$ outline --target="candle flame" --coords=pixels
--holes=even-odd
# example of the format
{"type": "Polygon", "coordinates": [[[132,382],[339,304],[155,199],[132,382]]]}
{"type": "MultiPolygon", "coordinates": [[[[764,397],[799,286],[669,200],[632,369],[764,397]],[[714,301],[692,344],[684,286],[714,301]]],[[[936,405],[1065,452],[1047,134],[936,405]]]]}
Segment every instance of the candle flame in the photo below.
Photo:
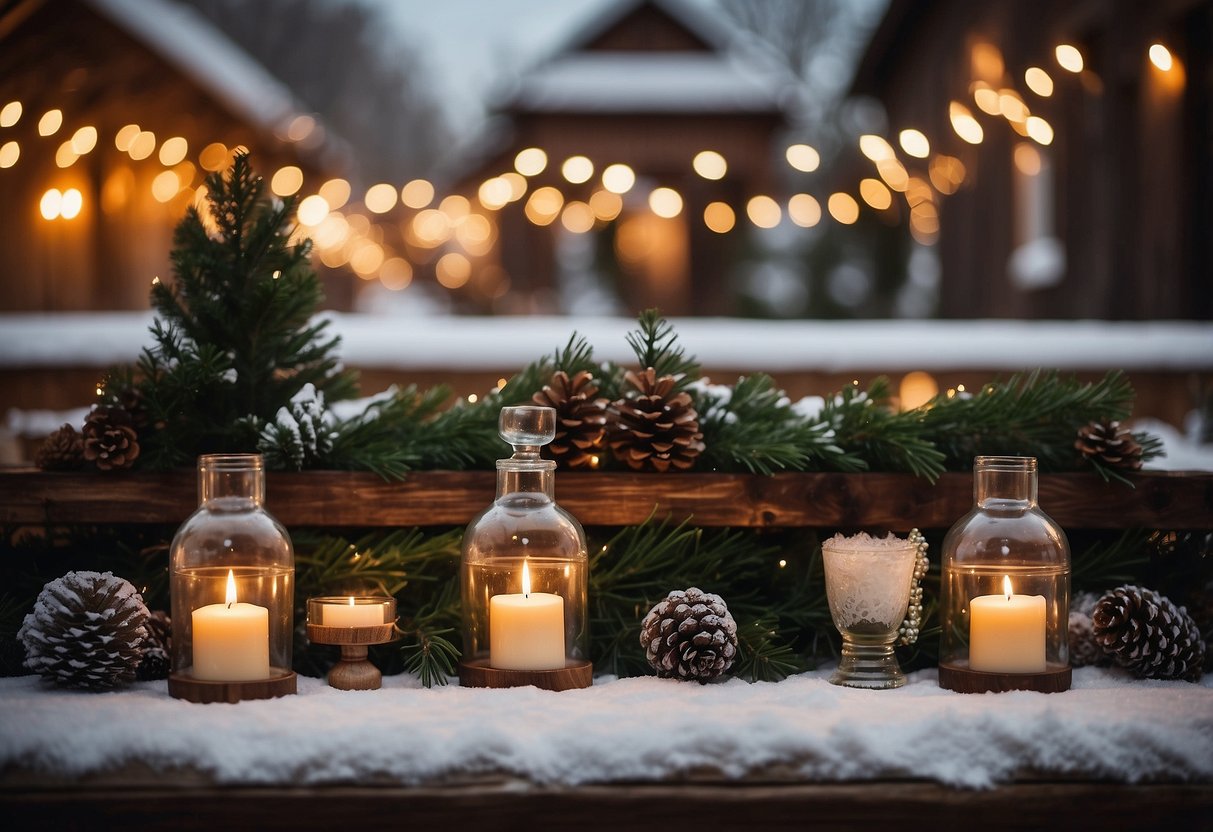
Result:
{"type": "Polygon", "coordinates": [[[1013,593],[1012,585],[1008,575],[1004,575],[1003,588],[1008,601],[1010,600],[1013,593]]]}
{"type": "Polygon", "coordinates": [[[527,562],[524,558],[524,562],[522,570],[522,589],[524,596],[530,597],[531,585],[530,576],[527,562]]]}
{"type": "Polygon", "coordinates": [[[229,574],[227,579],[225,603],[230,607],[231,605],[235,604],[237,600],[236,587],[233,570],[229,570],[229,574]]]}

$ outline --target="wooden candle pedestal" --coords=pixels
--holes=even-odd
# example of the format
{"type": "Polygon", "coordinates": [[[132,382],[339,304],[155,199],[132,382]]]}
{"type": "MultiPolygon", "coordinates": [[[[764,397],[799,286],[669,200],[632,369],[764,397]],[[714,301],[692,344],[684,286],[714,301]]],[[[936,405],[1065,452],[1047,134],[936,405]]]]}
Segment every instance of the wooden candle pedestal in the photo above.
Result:
{"type": "Polygon", "coordinates": [[[971,670],[966,663],[950,665],[941,664],[938,669],[940,687],[962,693],[979,693],[1021,690],[1054,693],[1067,691],[1071,687],[1072,671],[1070,666],[1048,665],[1045,671],[1037,673],[997,673],[971,670]]]}
{"type": "Polygon", "coordinates": [[[341,659],[328,673],[327,680],[330,686],[343,690],[376,690],[381,687],[382,675],[380,670],[367,659],[369,645],[389,642],[393,639],[395,626],[393,622],[377,625],[346,627],[307,623],[307,637],[314,643],[336,645],[341,647],[341,659]]]}
{"type": "Polygon", "coordinates": [[[295,672],[281,668],[271,668],[272,676],[263,680],[239,681],[211,681],[197,679],[186,673],[173,671],[168,678],[168,689],[171,696],[191,702],[202,704],[216,702],[234,703],[246,700],[266,699],[295,694],[297,690],[297,676],[295,672]]]}
{"type": "Polygon", "coordinates": [[[588,661],[567,661],[565,667],[549,670],[509,670],[490,667],[488,659],[459,661],[460,685],[468,687],[504,688],[534,686],[543,690],[560,691],[590,687],[593,679],[592,663],[588,661]]]}

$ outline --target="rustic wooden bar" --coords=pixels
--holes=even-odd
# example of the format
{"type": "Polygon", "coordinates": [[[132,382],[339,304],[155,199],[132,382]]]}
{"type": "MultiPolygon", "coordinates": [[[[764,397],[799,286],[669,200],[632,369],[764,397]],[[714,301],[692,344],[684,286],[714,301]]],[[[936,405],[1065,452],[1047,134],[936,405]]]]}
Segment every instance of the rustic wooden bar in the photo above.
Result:
{"type": "MultiPolygon", "coordinates": [[[[663,475],[609,472],[560,472],[556,499],[586,526],[638,525],[653,513],[678,521],[689,518],[695,525],[764,528],[819,527],[947,528],[972,507],[972,476],[967,473],[946,473],[935,484],[909,474],[788,473],[771,476],[710,473],[663,475]]],[[[378,527],[459,525],[467,523],[494,498],[494,475],[490,472],[417,471],[398,483],[360,472],[270,473],[266,508],[287,526],[378,527]]],[[[198,504],[194,471],[163,473],[55,473],[21,469],[0,472],[0,523],[65,525],[97,523],[180,524],[198,504]]],[[[1088,473],[1045,474],[1039,478],[1041,507],[1063,527],[1100,529],[1149,528],[1176,529],[1213,529],[1213,472],[1149,472],[1132,476],[1135,488],[1088,473]]]]}

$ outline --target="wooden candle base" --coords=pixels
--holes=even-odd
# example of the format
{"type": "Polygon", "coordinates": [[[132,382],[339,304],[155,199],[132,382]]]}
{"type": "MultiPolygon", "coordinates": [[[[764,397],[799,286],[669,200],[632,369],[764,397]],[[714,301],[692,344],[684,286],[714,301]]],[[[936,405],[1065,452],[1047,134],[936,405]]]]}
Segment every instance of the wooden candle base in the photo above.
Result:
{"type": "Polygon", "coordinates": [[[271,668],[271,677],[264,680],[233,682],[199,680],[184,672],[171,672],[168,681],[168,689],[171,696],[195,703],[206,703],[221,702],[234,703],[246,700],[268,699],[297,693],[297,677],[295,672],[281,668],[271,668]]]}
{"type": "Polygon", "coordinates": [[[939,687],[962,693],[979,693],[1024,690],[1048,693],[1064,692],[1071,687],[1072,671],[1070,666],[1049,665],[1044,672],[1019,674],[976,671],[969,668],[967,661],[949,665],[939,665],[939,687]]]}
{"type": "Polygon", "coordinates": [[[592,685],[592,663],[588,661],[568,661],[565,667],[552,670],[505,670],[491,667],[487,659],[463,660],[458,665],[461,686],[497,688],[532,686],[545,690],[558,691],[585,688],[592,685]]]}
{"type": "Polygon", "coordinates": [[[341,659],[329,672],[327,679],[330,686],[343,690],[376,690],[381,687],[382,679],[381,671],[367,659],[369,645],[390,642],[394,634],[394,623],[378,625],[351,627],[336,627],[307,623],[307,637],[315,643],[339,645],[341,649],[341,659]]]}

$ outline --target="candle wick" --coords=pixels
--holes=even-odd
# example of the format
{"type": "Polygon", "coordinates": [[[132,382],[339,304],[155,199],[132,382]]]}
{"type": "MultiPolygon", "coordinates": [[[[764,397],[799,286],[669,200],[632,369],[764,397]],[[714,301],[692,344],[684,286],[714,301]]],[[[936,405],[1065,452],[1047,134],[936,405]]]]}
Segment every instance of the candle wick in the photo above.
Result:
{"type": "Polygon", "coordinates": [[[226,608],[230,610],[231,608],[235,602],[229,602],[226,604],[226,608]]]}

